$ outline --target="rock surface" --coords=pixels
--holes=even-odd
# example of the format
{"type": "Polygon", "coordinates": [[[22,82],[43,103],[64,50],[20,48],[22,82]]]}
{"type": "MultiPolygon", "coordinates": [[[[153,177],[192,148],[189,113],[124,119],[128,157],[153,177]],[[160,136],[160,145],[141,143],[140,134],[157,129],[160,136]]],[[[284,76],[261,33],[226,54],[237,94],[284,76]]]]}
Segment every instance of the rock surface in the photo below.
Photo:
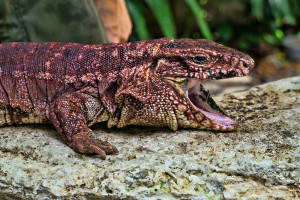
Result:
{"type": "Polygon", "coordinates": [[[245,91],[214,97],[218,104],[231,116],[240,121],[240,128],[235,132],[226,133],[183,129],[173,132],[167,129],[130,127],[125,129],[108,129],[102,124],[93,127],[98,136],[106,139],[119,148],[120,154],[108,156],[104,161],[95,156],[89,156],[78,154],[64,144],[52,126],[40,125],[30,126],[0,127],[0,199],[103,199],[107,200],[124,199],[257,199],[299,199],[300,157],[299,137],[300,133],[300,76],[262,85],[245,91]]]}

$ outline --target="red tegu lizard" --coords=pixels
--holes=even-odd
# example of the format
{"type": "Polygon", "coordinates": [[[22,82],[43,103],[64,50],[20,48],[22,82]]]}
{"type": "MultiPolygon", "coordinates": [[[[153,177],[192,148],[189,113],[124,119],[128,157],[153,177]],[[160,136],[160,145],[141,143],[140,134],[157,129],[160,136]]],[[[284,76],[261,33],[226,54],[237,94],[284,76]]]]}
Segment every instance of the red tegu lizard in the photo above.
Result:
{"type": "Polygon", "coordinates": [[[104,159],[106,154],[117,153],[117,148],[109,143],[96,138],[89,127],[95,123],[103,121],[107,121],[108,128],[115,126],[119,128],[130,125],[157,126],[165,126],[177,131],[178,127],[230,131],[237,129],[238,123],[226,116],[200,84],[204,79],[219,79],[246,75],[254,65],[254,60],[245,54],[214,42],[202,39],[171,39],[163,38],[161,39],[120,44],[105,44],[89,45],[69,43],[8,43],[0,44],[0,126],[18,124],[41,123],[52,123],[68,145],[76,151],[87,154],[95,153],[104,159]]]}

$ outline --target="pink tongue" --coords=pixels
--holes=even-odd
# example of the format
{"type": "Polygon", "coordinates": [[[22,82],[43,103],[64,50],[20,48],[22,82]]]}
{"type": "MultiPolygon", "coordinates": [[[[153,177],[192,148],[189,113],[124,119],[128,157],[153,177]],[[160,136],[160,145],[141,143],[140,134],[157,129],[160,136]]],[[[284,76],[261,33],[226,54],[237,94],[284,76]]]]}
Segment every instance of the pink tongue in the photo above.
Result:
{"type": "Polygon", "coordinates": [[[204,101],[198,95],[202,96],[206,95],[202,92],[200,84],[201,80],[192,78],[189,78],[187,82],[187,88],[189,95],[188,95],[190,99],[193,103],[199,110],[199,111],[214,123],[223,126],[234,126],[238,124],[236,121],[234,121],[228,117],[219,113],[213,109],[204,101]]]}
{"type": "Polygon", "coordinates": [[[200,110],[200,112],[216,124],[222,125],[229,126],[237,125],[238,123],[235,121],[234,121],[228,117],[220,114],[219,113],[215,113],[209,112],[202,110],[200,110]]]}

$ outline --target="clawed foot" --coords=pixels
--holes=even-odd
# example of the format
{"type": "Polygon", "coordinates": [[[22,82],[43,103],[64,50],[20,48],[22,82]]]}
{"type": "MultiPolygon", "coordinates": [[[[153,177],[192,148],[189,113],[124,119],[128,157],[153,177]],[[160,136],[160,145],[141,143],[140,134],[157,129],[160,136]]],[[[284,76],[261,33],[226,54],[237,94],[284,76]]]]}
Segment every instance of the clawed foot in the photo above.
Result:
{"type": "Polygon", "coordinates": [[[81,153],[86,154],[95,154],[95,153],[99,155],[101,159],[105,159],[106,158],[106,154],[113,154],[118,153],[118,151],[116,147],[107,142],[105,142],[99,139],[95,139],[92,133],[78,133],[80,134],[76,134],[73,139],[73,148],[81,153]]]}

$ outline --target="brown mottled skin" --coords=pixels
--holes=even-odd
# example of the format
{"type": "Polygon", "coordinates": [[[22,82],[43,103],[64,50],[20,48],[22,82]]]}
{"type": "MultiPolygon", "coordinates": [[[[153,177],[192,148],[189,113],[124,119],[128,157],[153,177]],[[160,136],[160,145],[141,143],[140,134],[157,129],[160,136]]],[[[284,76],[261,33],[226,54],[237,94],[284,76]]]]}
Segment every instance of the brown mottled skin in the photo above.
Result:
{"type": "Polygon", "coordinates": [[[97,139],[88,127],[97,122],[107,121],[108,127],[115,126],[119,128],[129,125],[166,126],[176,131],[178,127],[228,131],[235,130],[238,124],[223,113],[200,84],[199,81],[206,79],[219,79],[246,75],[254,65],[253,60],[247,55],[235,50],[207,40],[178,39],[174,40],[164,38],[155,40],[120,44],[103,44],[91,45],[64,43],[12,43],[0,44],[0,126],[17,124],[36,123],[52,123],[68,145],[78,152],[89,154],[94,152],[104,159],[106,154],[117,153],[117,148],[107,142],[97,139]]]}

